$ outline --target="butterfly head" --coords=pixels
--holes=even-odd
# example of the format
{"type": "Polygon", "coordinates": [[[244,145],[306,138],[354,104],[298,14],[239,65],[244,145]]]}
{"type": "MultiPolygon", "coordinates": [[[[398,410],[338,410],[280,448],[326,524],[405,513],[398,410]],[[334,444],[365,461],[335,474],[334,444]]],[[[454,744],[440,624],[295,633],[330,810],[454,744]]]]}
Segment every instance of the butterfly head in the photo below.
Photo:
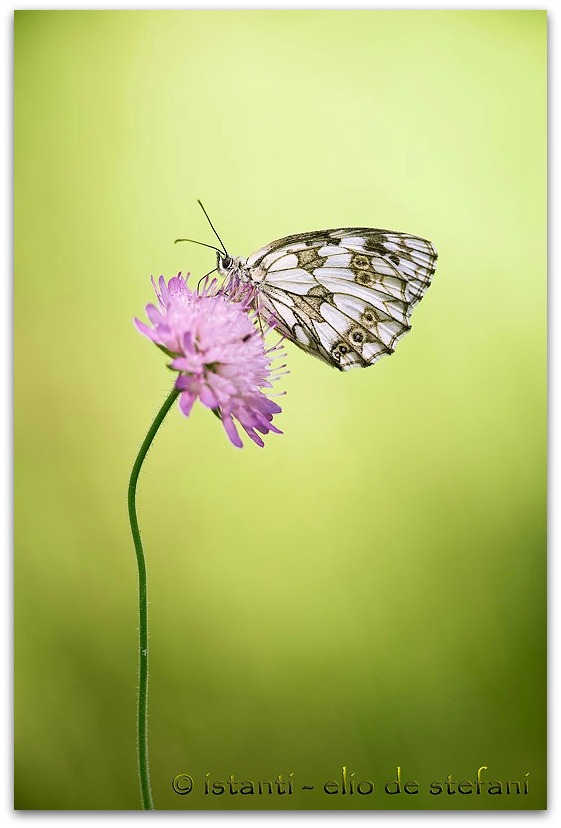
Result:
{"type": "Polygon", "coordinates": [[[224,276],[229,274],[234,265],[234,259],[230,256],[219,251],[217,251],[217,269],[220,274],[224,276]]]}
{"type": "Polygon", "coordinates": [[[188,242],[193,243],[215,250],[217,257],[217,265],[215,269],[224,277],[234,277],[241,278],[243,269],[241,259],[231,257],[228,253],[225,246],[210,219],[200,199],[198,202],[202,209],[220,245],[220,249],[214,245],[192,239],[176,239],[175,242],[188,242]]]}
{"type": "Polygon", "coordinates": [[[242,259],[238,257],[233,257],[228,254],[217,251],[217,269],[219,274],[228,279],[243,283],[248,282],[248,277],[243,265],[242,259]]]}

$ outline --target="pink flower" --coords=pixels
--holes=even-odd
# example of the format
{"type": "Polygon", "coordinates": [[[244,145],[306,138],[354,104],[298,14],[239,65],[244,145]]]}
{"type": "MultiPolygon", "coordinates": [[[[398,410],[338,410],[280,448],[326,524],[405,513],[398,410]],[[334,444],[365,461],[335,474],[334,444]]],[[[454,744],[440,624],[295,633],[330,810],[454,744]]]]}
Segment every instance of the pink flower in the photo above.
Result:
{"type": "Polygon", "coordinates": [[[180,274],[166,282],[162,275],[159,280],[159,287],[152,281],[160,306],[149,304],[145,309],[153,328],[135,318],[137,328],[173,359],[169,367],[178,372],[175,387],[180,391],[179,404],[184,415],[188,416],[196,399],[217,413],[231,442],[238,447],[243,446],[234,421],[238,422],[256,444],[263,447],[264,443],[259,433],[280,432],[272,423],[273,415],[281,412],[280,406],[264,394],[261,389],[272,387],[271,358],[279,349],[279,344],[266,350],[264,339],[251,314],[250,295],[247,290],[238,291],[234,296],[227,297],[218,289],[216,280],[205,283],[201,292],[193,292],[187,286],[186,281],[180,274]]]}

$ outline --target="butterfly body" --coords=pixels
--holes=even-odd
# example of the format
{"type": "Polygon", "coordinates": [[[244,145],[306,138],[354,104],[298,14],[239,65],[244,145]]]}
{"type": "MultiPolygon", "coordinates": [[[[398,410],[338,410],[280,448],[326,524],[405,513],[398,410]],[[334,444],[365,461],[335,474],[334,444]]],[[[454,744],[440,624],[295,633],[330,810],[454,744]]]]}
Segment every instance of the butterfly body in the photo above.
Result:
{"type": "Polygon", "coordinates": [[[434,272],[437,253],[429,241],[409,234],[370,228],[339,228],[292,235],[271,243],[244,259],[217,252],[217,268],[230,286],[248,285],[254,289],[254,305],[259,315],[268,320],[273,318],[278,331],[302,349],[341,370],[369,366],[385,355],[393,353],[398,340],[410,330],[410,313],[429,287],[434,272]]]}

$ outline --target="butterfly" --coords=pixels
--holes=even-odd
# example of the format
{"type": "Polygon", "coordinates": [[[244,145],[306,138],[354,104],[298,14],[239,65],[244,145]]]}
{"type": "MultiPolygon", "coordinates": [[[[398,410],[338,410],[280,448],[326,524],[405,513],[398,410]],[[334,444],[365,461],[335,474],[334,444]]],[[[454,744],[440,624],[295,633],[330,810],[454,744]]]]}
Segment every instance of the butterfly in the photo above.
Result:
{"type": "Polygon", "coordinates": [[[339,228],[294,234],[272,242],[245,258],[229,256],[201,203],[203,210],[223,249],[214,248],[217,253],[217,270],[233,289],[245,285],[253,287],[254,307],[260,317],[273,323],[276,330],[306,352],[343,371],[375,364],[381,357],[393,353],[397,343],[410,329],[410,316],[415,305],[422,299],[432,280],[437,254],[431,241],[406,233],[370,228],[339,228]]]}

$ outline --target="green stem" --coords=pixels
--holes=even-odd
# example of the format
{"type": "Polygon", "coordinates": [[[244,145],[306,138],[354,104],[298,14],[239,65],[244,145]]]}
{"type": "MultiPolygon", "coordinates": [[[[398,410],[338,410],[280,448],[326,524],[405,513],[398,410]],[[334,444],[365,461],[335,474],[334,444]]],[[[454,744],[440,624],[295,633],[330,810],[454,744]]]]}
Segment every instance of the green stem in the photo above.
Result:
{"type": "Polygon", "coordinates": [[[138,739],[138,760],[143,810],[154,810],[150,784],[147,725],[148,679],[148,624],[147,601],[147,574],[136,509],[136,493],[138,477],[146,455],[159,428],[179,392],[174,388],[160,409],[141,446],[132,469],[128,490],[128,508],[131,531],[137,558],[139,593],[139,674],[137,735],[138,739]]]}

